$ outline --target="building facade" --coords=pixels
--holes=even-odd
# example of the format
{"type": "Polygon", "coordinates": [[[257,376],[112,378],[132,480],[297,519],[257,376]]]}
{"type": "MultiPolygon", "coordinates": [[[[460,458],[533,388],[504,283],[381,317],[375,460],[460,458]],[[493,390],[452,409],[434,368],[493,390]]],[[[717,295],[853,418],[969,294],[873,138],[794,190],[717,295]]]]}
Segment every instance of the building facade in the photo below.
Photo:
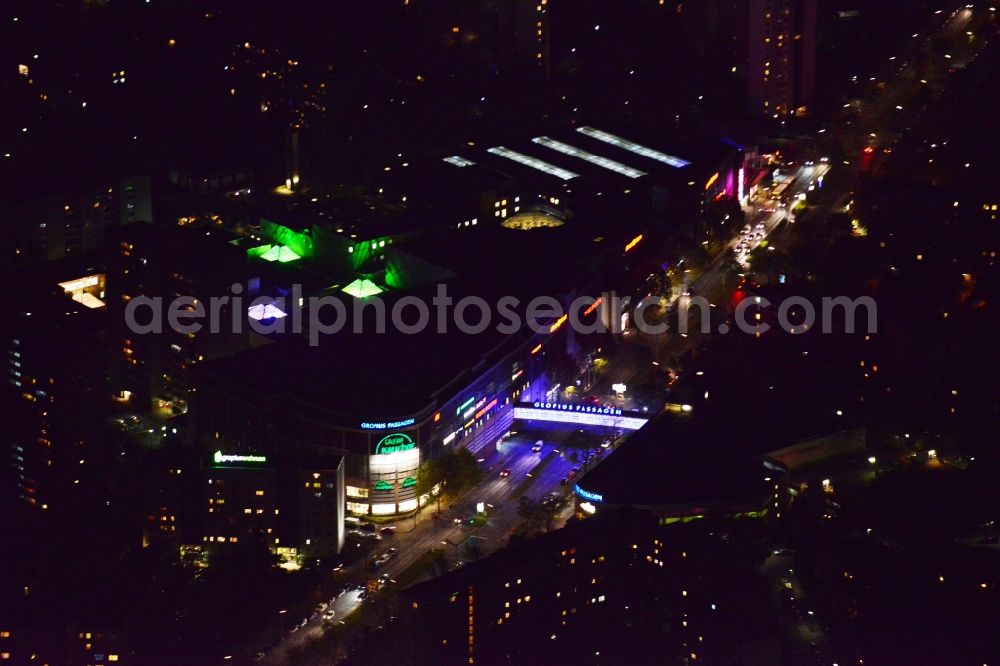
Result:
{"type": "Polygon", "coordinates": [[[344,543],[344,459],[335,455],[300,459],[292,455],[259,455],[216,450],[205,463],[205,507],[202,543],[211,553],[235,544],[262,546],[273,552],[281,554],[289,561],[298,561],[304,558],[322,558],[339,555],[344,543]]]}
{"type": "Polygon", "coordinates": [[[747,74],[749,111],[753,114],[778,118],[790,115],[806,115],[814,95],[816,67],[817,0],[748,0],[747,74]]]}

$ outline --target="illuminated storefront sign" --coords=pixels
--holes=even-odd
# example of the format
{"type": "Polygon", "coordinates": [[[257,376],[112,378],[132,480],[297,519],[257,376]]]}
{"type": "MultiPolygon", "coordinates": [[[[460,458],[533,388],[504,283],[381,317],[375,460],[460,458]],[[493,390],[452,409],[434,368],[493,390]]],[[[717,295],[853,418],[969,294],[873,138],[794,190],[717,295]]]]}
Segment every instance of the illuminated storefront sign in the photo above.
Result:
{"type": "Polygon", "coordinates": [[[494,407],[497,405],[497,399],[493,399],[491,402],[481,409],[475,414],[474,419],[477,420],[483,416],[487,413],[494,407]]]}
{"type": "Polygon", "coordinates": [[[603,502],[603,495],[582,489],[578,484],[574,484],[574,492],[583,499],[598,503],[603,502]]]}
{"type": "Polygon", "coordinates": [[[415,448],[415,444],[411,437],[403,433],[395,433],[397,434],[388,435],[381,439],[376,446],[375,451],[375,455],[385,455],[410,450],[415,448]]]}
{"type": "Polygon", "coordinates": [[[374,490],[379,491],[391,491],[393,488],[393,484],[383,480],[379,480],[374,485],[374,490]]]}
{"type": "Polygon", "coordinates": [[[411,476],[404,478],[401,484],[401,488],[408,488],[416,486],[417,482],[415,478],[411,476]]]}
{"type": "Polygon", "coordinates": [[[475,403],[476,397],[471,397],[459,406],[456,411],[456,415],[461,415],[464,411],[475,403]]]}
{"type": "Polygon", "coordinates": [[[591,405],[576,404],[535,402],[532,407],[540,409],[581,412],[615,415],[622,415],[622,410],[618,408],[614,408],[591,405]]]}
{"type": "Polygon", "coordinates": [[[415,423],[415,418],[410,418],[405,420],[386,422],[362,422],[360,425],[361,428],[367,430],[380,430],[407,427],[415,423]]]}
{"type": "Polygon", "coordinates": [[[642,417],[622,415],[621,410],[610,408],[605,408],[580,405],[561,405],[544,407],[552,403],[537,403],[539,407],[516,406],[513,411],[513,418],[518,419],[562,423],[568,423],[580,426],[595,426],[613,428],[624,430],[637,430],[646,424],[649,419],[642,417]]]}
{"type": "Polygon", "coordinates": [[[216,451],[213,456],[213,461],[215,464],[230,463],[263,463],[267,461],[267,456],[255,455],[224,454],[220,451],[216,451]]]}

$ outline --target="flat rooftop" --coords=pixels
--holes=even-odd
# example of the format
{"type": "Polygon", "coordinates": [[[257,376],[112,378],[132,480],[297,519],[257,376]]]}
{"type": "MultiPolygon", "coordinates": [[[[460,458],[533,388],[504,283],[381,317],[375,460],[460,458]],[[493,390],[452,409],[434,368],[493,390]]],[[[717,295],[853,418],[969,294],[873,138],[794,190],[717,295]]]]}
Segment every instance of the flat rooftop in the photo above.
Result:
{"type": "MultiPolygon", "coordinates": [[[[297,405],[344,417],[349,422],[414,414],[431,406],[439,397],[442,402],[532,334],[527,328],[512,336],[495,330],[503,321],[495,307],[501,297],[512,296],[520,300],[520,314],[535,295],[559,296],[594,278],[594,257],[605,250],[586,233],[577,233],[571,221],[557,228],[524,231],[488,225],[445,235],[444,239],[429,237],[399,249],[385,249],[386,272],[394,273],[390,279],[383,273],[367,274],[376,283],[399,282],[400,290],[388,290],[378,295],[386,307],[386,332],[377,334],[375,308],[369,301],[358,301],[340,288],[328,292],[343,302],[348,322],[339,333],[320,336],[318,346],[310,347],[304,335],[274,335],[273,344],[202,364],[199,371],[236,391],[249,389],[274,401],[294,401],[297,405]],[[454,304],[467,295],[482,298],[492,309],[492,323],[480,334],[460,332],[453,321],[454,305],[449,309],[446,332],[438,333],[433,302],[439,284],[445,286],[454,304]],[[393,304],[403,297],[417,297],[428,306],[431,317],[426,331],[405,335],[390,323],[393,304]],[[355,304],[368,302],[362,311],[362,333],[354,333],[355,304]]],[[[469,323],[479,322],[478,308],[470,308],[464,316],[469,323]]],[[[409,305],[403,317],[408,324],[416,320],[416,309],[409,305]]],[[[333,321],[332,307],[324,312],[323,321],[333,321]]],[[[293,272],[296,261],[285,265],[293,272]]]]}
{"type": "Polygon", "coordinates": [[[502,192],[513,184],[527,185],[556,194],[561,191],[598,192],[605,188],[627,188],[644,181],[682,185],[692,180],[703,182],[727,156],[741,148],[732,142],[708,136],[674,136],[669,133],[584,125],[577,127],[551,128],[513,139],[499,140],[465,148],[455,153],[406,167],[393,168],[379,179],[397,192],[407,194],[421,202],[437,201],[446,192],[459,199],[469,199],[482,192],[502,192]]]}

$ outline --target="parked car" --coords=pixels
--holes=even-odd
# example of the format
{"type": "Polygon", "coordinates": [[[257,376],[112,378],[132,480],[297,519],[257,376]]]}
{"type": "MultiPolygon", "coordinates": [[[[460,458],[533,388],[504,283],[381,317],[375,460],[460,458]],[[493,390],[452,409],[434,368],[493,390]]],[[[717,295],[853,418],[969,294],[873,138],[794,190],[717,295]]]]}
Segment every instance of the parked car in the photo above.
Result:
{"type": "Polygon", "coordinates": [[[500,477],[502,478],[506,478],[510,476],[511,470],[508,468],[504,468],[500,473],[500,477]]]}

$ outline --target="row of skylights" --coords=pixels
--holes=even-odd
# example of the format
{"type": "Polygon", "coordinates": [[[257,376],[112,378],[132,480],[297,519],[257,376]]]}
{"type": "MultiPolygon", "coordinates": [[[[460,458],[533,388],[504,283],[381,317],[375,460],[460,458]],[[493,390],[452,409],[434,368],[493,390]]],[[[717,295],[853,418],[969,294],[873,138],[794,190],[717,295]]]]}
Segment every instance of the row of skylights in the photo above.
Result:
{"type": "Polygon", "coordinates": [[[475,164],[475,162],[457,155],[453,155],[441,158],[446,162],[455,166],[460,167],[466,167],[471,166],[475,164]]]}
{"type": "Polygon", "coordinates": [[[589,137],[651,159],[656,160],[676,168],[687,166],[691,163],[682,159],[633,142],[610,133],[587,126],[577,128],[577,131],[589,137]]]}
{"type": "Polygon", "coordinates": [[[614,160],[577,148],[571,145],[544,136],[533,138],[533,142],[564,154],[582,159],[596,165],[634,179],[646,175],[643,171],[633,168],[614,160]]]}
{"type": "Polygon", "coordinates": [[[580,176],[578,174],[550,163],[510,149],[503,146],[493,147],[488,149],[489,153],[499,156],[557,177],[563,180],[568,180],[580,176]]]}

